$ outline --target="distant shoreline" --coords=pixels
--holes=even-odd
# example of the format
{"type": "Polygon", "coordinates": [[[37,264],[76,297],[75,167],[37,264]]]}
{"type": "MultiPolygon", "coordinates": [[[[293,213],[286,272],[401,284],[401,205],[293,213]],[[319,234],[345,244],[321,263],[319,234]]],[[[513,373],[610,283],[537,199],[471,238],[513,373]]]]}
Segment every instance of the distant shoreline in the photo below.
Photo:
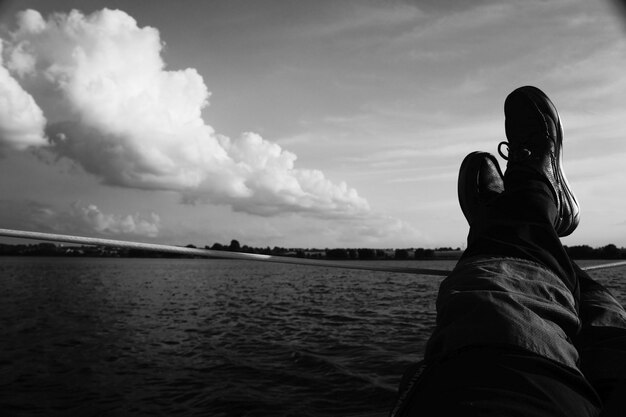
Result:
{"type": "MultiPolygon", "coordinates": [[[[215,244],[211,247],[204,247],[213,251],[236,252],[251,253],[287,257],[344,261],[421,260],[459,260],[464,251],[459,248],[441,248],[431,249],[417,248],[395,249],[345,248],[321,249],[285,248],[254,248],[246,246],[233,245],[227,246],[215,244]]],[[[30,244],[0,244],[0,256],[35,256],[58,257],[94,257],[117,258],[194,258],[198,256],[190,256],[133,249],[96,246],[76,246],[50,243],[46,242],[30,244]]],[[[626,259],[626,249],[610,244],[600,248],[592,248],[586,245],[568,247],[564,247],[572,259],[581,260],[605,260],[626,259]]],[[[186,246],[196,248],[191,244],[186,246]]]]}

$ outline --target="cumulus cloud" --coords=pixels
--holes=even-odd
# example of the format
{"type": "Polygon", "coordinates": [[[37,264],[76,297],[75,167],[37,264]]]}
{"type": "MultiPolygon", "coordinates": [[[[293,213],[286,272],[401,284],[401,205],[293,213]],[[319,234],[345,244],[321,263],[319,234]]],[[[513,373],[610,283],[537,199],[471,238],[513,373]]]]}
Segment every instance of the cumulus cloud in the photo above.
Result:
{"type": "Polygon", "coordinates": [[[11,75],[7,69],[2,65],[2,43],[0,43],[0,146],[8,146],[22,151],[30,146],[41,146],[47,143],[44,136],[44,131],[46,120],[42,111],[35,102],[31,95],[29,95],[11,75]]]}
{"type": "Polygon", "coordinates": [[[161,220],[159,215],[153,212],[122,215],[105,213],[93,204],[84,204],[76,201],[68,207],[60,208],[49,204],[31,200],[24,201],[6,200],[0,200],[0,216],[4,222],[20,229],[91,235],[95,232],[103,235],[157,237],[161,229],[161,220]]]}
{"type": "Polygon", "coordinates": [[[82,223],[98,233],[118,235],[123,234],[138,235],[152,237],[158,236],[160,225],[160,217],[154,213],[150,213],[146,216],[139,214],[129,215],[123,216],[103,213],[96,205],[90,204],[86,206],[82,206],[78,204],[74,204],[70,213],[71,217],[82,223]]]}
{"type": "Polygon", "coordinates": [[[0,102],[0,142],[21,150],[31,146],[48,146],[51,151],[75,161],[106,184],[143,189],[173,190],[179,192],[185,202],[207,202],[230,205],[237,211],[266,216],[289,212],[298,212],[323,216],[330,215],[347,216],[369,212],[368,203],[344,183],[337,184],[326,178],[321,171],[295,168],[296,155],[254,133],[244,133],[235,140],[219,134],[200,117],[210,95],[201,75],[195,69],[167,70],[161,56],[162,43],[157,28],[139,27],[134,19],[123,11],[105,9],[86,16],[75,10],[67,14],[54,14],[45,19],[38,11],[28,10],[17,14],[17,27],[4,42],[3,61],[0,70],[0,85],[9,99],[0,102]]]}

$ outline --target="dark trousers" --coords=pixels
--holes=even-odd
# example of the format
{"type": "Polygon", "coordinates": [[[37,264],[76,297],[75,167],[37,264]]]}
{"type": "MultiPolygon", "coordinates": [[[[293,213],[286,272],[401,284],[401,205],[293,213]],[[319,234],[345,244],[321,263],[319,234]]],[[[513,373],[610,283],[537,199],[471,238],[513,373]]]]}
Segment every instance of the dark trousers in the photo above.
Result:
{"type": "Polygon", "coordinates": [[[402,383],[398,402],[392,412],[393,416],[572,416],[626,416],[626,312],[610,293],[569,259],[552,225],[557,212],[550,188],[541,180],[509,176],[505,181],[506,191],[484,209],[470,230],[467,249],[452,273],[442,282],[437,299],[437,323],[426,349],[424,361],[407,373],[402,383]]]}

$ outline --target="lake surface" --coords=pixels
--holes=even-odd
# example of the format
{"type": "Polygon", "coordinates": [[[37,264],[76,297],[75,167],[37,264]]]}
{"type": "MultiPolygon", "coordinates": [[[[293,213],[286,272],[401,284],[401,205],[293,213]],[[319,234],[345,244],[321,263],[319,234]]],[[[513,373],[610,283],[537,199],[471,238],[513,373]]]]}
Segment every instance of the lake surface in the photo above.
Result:
{"type": "MultiPolygon", "coordinates": [[[[406,367],[419,360],[435,318],[435,297],[441,278],[382,272],[369,272],[227,260],[61,258],[0,258],[0,408],[9,416],[377,416],[386,415],[395,397],[398,382],[406,367]]],[[[593,276],[612,289],[623,304],[626,299],[624,291],[625,268],[597,271],[593,276]]],[[[455,261],[393,261],[394,266],[452,269],[455,261]]]]}

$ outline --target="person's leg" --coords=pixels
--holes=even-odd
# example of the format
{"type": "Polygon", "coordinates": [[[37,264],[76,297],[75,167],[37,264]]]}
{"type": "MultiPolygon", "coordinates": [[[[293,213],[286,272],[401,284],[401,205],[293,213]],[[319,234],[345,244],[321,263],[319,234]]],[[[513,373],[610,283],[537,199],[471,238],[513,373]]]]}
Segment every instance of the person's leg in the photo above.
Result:
{"type": "Polygon", "coordinates": [[[418,375],[407,375],[400,392],[400,399],[391,413],[391,417],[474,416],[562,417],[599,416],[600,404],[593,390],[579,372],[541,356],[510,348],[485,347],[459,351],[437,362],[425,362],[418,375]]]}
{"type": "MultiPolygon", "coordinates": [[[[578,357],[571,340],[579,329],[575,299],[569,287],[548,261],[557,258],[537,242],[545,241],[547,246],[563,250],[546,213],[554,212],[554,204],[543,183],[530,181],[527,189],[494,194],[490,189],[487,200],[479,203],[480,209],[469,209],[471,229],[468,247],[470,253],[479,245],[473,256],[464,256],[451,275],[441,283],[437,301],[437,325],[428,343],[424,362],[417,373],[407,373],[394,416],[469,415],[570,416],[594,416],[599,414],[600,403],[594,391],[577,367],[578,357]],[[507,212],[524,220],[509,219],[507,212]]],[[[493,159],[484,153],[470,155],[461,167],[469,161],[477,171],[482,167],[494,171],[493,159]]],[[[482,177],[471,171],[459,177],[460,182],[482,177]]],[[[468,185],[460,184],[461,189],[468,185]]]]}
{"type": "MultiPolygon", "coordinates": [[[[578,360],[577,352],[570,341],[578,333],[579,323],[577,315],[577,281],[570,261],[562,246],[553,226],[553,215],[558,210],[546,183],[533,177],[512,186],[504,177],[504,191],[483,204],[473,217],[466,251],[452,273],[441,284],[437,300],[437,326],[430,339],[425,354],[426,359],[442,356],[451,351],[474,345],[498,345],[522,348],[558,361],[567,366],[575,367],[578,360]]],[[[474,159],[487,158],[478,154],[474,159]]]]}
{"type": "Polygon", "coordinates": [[[626,312],[622,306],[613,296],[608,289],[594,280],[577,265],[574,265],[580,284],[580,311],[581,329],[575,341],[580,357],[580,367],[583,373],[601,397],[604,405],[603,416],[626,416],[626,312]]]}
{"type": "MultiPolygon", "coordinates": [[[[457,415],[594,416],[599,414],[600,400],[577,366],[578,356],[572,340],[580,328],[577,314],[578,284],[572,265],[559,240],[559,236],[571,233],[578,223],[578,205],[566,182],[560,166],[562,131],[556,110],[544,94],[531,87],[524,87],[509,95],[505,104],[510,157],[504,182],[504,192],[472,208],[467,250],[451,275],[442,282],[438,295],[436,327],[427,345],[424,363],[415,375],[407,377],[393,416],[424,415],[457,415]]],[[[458,180],[466,186],[477,179],[478,183],[467,193],[482,193],[481,179],[495,177],[478,172],[458,180]]],[[[474,164],[488,170],[489,163],[474,164]]],[[[461,205],[473,198],[463,199],[459,193],[461,205]]]]}
{"type": "Polygon", "coordinates": [[[499,149],[500,155],[508,160],[504,181],[504,192],[490,204],[483,205],[478,222],[471,227],[465,257],[490,255],[511,256],[529,260],[545,265],[560,276],[576,297],[578,290],[574,271],[570,260],[561,244],[559,237],[571,234],[579,223],[579,206],[569,186],[562,168],[562,138],[563,132],[559,115],[555,107],[546,95],[537,88],[528,86],[517,89],[508,96],[505,102],[505,130],[509,142],[501,143],[499,149]],[[500,150],[503,144],[509,150],[505,156],[500,150]]]}
{"type": "Polygon", "coordinates": [[[467,248],[461,259],[466,259],[479,256],[500,256],[524,259],[546,266],[560,277],[574,295],[578,295],[578,286],[572,264],[553,226],[553,219],[556,215],[557,209],[548,185],[540,179],[532,177],[526,180],[515,174],[505,176],[505,191],[492,201],[482,207],[477,219],[470,229],[467,248]]]}

